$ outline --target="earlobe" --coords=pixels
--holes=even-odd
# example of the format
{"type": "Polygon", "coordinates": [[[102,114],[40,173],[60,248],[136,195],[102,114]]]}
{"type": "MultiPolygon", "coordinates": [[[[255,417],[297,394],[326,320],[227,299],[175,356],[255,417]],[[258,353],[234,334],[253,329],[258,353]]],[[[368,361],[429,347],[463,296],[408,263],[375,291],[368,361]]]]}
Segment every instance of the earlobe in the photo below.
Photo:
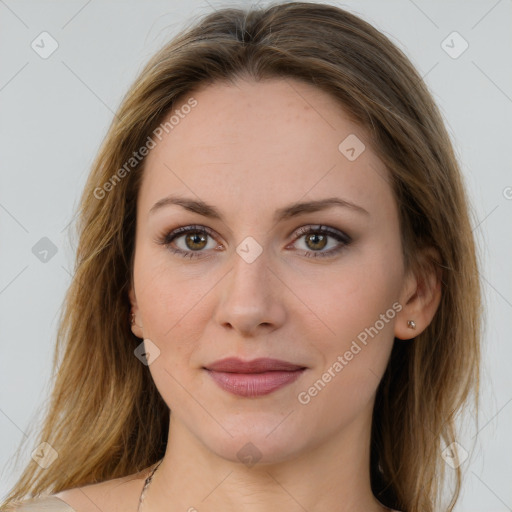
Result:
{"type": "Polygon", "coordinates": [[[139,314],[136,297],[134,292],[133,287],[130,287],[129,294],[128,293],[131,307],[130,316],[130,322],[132,333],[139,338],[143,338],[142,326],[142,322],[140,321],[139,314]]]}
{"type": "Polygon", "coordinates": [[[401,303],[403,307],[397,317],[395,325],[395,337],[399,339],[406,340],[412,339],[425,330],[431,322],[438,308],[441,298],[441,289],[442,271],[435,262],[439,260],[437,252],[433,249],[429,248],[424,255],[423,264],[418,267],[415,272],[411,271],[406,280],[404,287],[404,291],[401,303]]]}
{"type": "Polygon", "coordinates": [[[402,316],[398,316],[395,325],[395,330],[394,337],[403,340],[409,340],[415,337],[425,329],[420,323],[420,327],[418,328],[416,321],[412,319],[408,319],[402,316]]]}
{"type": "Polygon", "coordinates": [[[140,326],[135,322],[135,318],[131,325],[131,330],[134,335],[139,338],[143,339],[144,337],[142,330],[142,326],[140,326]]]}

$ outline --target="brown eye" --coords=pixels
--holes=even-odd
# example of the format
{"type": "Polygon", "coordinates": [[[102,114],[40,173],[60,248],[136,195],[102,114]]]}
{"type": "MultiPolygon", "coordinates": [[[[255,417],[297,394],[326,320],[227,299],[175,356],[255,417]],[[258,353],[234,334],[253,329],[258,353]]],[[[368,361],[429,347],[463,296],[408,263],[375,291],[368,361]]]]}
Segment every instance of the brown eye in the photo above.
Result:
{"type": "Polygon", "coordinates": [[[296,231],[297,241],[304,238],[302,249],[306,249],[302,254],[307,257],[326,257],[333,256],[349,245],[353,241],[350,237],[344,233],[336,229],[321,225],[317,226],[305,226],[296,231]],[[329,245],[333,245],[327,250],[323,250],[329,245]],[[334,240],[334,244],[330,244],[330,240],[334,240]]]}
{"type": "Polygon", "coordinates": [[[313,250],[320,250],[324,248],[327,244],[327,236],[322,234],[313,233],[306,236],[305,238],[305,242],[308,247],[313,250]]]}
{"type": "Polygon", "coordinates": [[[207,243],[207,239],[208,235],[201,233],[196,232],[192,234],[187,234],[185,237],[185,243],[187,247],[192,250],[199,250],[205,247],[207,243]]]}
{"type": "Polygon", "coordinates": [[[210,229],[202,226],[185,226],[174,230],[157,240],[160,244],[165,246],[168,250],[183,257],[194,258],[207,257],[208,249],[214,249],[223,247],[217,243],[214,238],[213,233],[210,229]]]}

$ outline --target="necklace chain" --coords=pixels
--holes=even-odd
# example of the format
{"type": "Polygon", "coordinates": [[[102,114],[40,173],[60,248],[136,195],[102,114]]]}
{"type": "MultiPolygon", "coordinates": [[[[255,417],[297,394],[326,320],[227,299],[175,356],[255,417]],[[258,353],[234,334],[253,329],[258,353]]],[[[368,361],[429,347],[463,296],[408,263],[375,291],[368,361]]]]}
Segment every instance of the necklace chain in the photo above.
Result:
{"type": "Polygon", "coordinates": [[[150,473],[148,477],[146,478],[141,494],[139,498],[139,502],[137,512],[141,512],[142,510],[142,504],[150,484],[153,478],[154,474],[161,463],[162,463],[163,459],[161,459],[156,465],[150,473]]]}
{"type": "MultiPolygon", "coordinates": [[[[139,498],[139,502],[137,512],[142,512],[142,505],[148,489],[155,473],[157,469],[163,461],[163,459],[161,459],[152,470],[149,475],[146,479],[140,496],[139,498]]],[[[385,509],[389,511],[394,512],[393,510],[389,508],[382,505],[385,509]]]]}

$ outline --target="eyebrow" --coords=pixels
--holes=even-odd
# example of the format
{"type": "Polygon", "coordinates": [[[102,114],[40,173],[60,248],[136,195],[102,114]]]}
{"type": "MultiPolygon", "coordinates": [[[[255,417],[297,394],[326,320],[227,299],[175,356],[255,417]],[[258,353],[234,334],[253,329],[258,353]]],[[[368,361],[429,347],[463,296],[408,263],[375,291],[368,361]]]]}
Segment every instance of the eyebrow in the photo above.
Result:
{"type": "MultiPolygon", "coordinates": [[[[335,206],[346,208],[365,215],[370,215],[368,211],[362,207],[356,204],[344,199],[336,197],[332,197],[323,199],[311,201],[294,203],[288,206],[276,210],[274,217],[274,222],[279,222],[302,214],[316,212],[331,208],[335,206]]],[[[148,214],[152,214],[165,207],[172,205],[177,205],[182,207],[191,212],[196,213],[209,218],[220,220],[224,222],[223,216],[217,208],[202,201],[175,195],[171,195],[158,200],[151,208],[148,214]]]]}

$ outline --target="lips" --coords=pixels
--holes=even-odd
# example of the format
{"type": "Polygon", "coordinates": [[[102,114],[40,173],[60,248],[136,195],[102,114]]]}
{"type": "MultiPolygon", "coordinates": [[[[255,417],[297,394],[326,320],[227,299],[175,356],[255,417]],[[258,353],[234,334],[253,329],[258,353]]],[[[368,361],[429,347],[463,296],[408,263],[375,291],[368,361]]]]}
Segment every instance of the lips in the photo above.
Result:
{"type": "Polygon", "coordinates": [[[304,366],[276,359],[262,358],[246,361],[236,358],[227,358],[210,364],[204,368],[220,388],[233,394],[245,397],[256,397],[269,394],[295,381],[306,370],[304,366]]]}

